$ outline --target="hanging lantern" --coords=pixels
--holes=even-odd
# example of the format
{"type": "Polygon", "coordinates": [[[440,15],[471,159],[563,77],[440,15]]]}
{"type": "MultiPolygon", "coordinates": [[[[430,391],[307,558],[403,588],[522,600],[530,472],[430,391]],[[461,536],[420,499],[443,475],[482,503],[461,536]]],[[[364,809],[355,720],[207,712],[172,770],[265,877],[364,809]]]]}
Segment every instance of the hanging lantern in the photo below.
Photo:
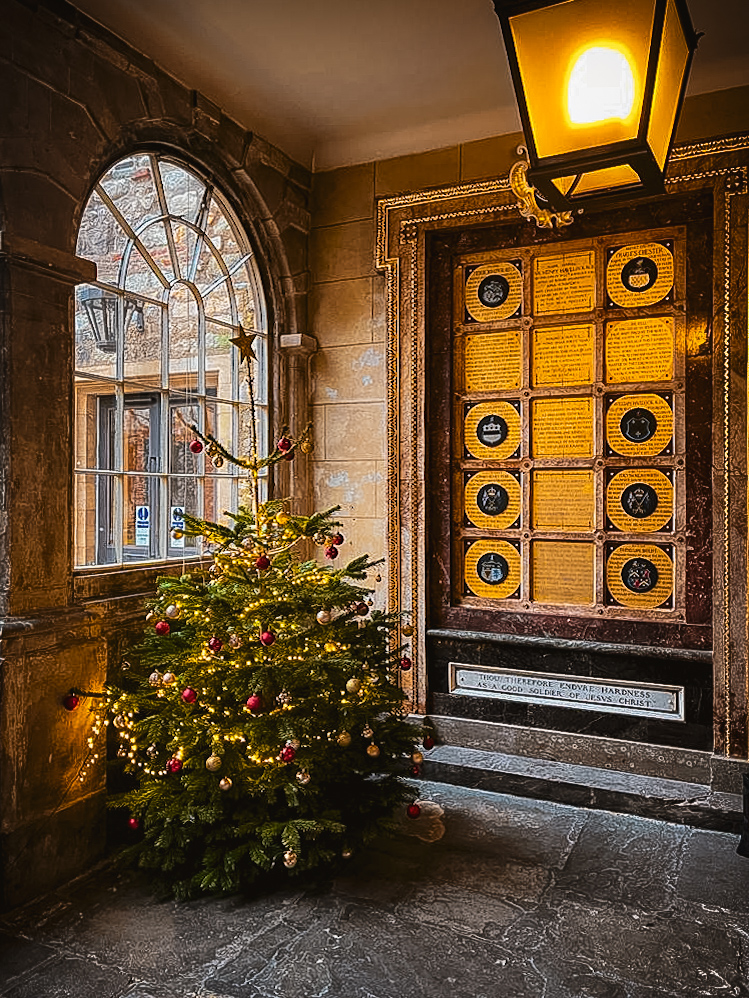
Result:
{"type": "Polygon", "coordinates": [[[685,90],[691,60],[697,41],[685,0],[544,0],[493,0],[501,24],[530,160],[529,181],[557,212],[664,192],[663,177],[685,90]]]}

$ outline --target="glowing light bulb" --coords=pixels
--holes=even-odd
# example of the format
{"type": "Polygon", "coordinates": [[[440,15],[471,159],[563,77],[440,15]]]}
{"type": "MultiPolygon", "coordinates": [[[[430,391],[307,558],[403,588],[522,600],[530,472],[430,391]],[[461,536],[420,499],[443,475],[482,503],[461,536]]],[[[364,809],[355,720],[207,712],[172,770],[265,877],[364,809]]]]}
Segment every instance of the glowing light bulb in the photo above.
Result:
{"type": "Polygon", "coordinates": [[[617,49],[600,46],[592,46],[584,51],[575,62],[569,78],[567,104],[570,120],[575,124],[591,124],[613,119],[626,119],[632,111],[635,95],[635,82],[633,70],[626,56],[617,49]]]}

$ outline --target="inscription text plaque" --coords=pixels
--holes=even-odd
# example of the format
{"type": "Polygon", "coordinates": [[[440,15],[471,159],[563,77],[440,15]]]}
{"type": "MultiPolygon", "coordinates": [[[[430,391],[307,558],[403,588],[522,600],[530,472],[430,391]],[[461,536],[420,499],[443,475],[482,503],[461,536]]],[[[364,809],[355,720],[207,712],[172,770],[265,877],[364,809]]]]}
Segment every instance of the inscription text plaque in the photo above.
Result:
{"type": "Polygon", "coordinates": [[[488,697],[520,702],[613,713],[667,720],[684,721],[684,687],[599,679],[477,666],[451,662],[449,666],[449,693],[488,697]]]}

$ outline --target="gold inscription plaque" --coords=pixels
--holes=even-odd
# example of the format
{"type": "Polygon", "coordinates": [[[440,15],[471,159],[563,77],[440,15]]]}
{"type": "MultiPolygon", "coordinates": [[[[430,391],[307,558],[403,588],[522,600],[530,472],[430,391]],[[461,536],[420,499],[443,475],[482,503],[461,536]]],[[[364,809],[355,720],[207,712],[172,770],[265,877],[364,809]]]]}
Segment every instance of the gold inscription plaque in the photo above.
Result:
{"type": "Polygon", "coordinates": [[[607,383],[618,383],[652,381],[670,381],[674,376],[674,319],[670,317],[654,317],[612,322],[607,324],[605,349],[606,379],[607,383]]]}
{"type": "Polygon", "coordinates": [[[666,475],[655,469],[642,468],[623,471],[615,475],[608,484],[606,495],[606,511],[608,517],[617,529],[630,533],[659,531],[666,525],[673,515],[673,485],[666,475]]]}
{"type": "Polygon", "coordinates": [[[557,399],[535,399],[532,404],[532,453],[534,458],[561,457],[592,457],[594,452],[593,446],[594,401],[590,398],[557,399]]]}
{"type": "Polygon", "coordinates": [[[606,569],[607,586],[612,597],[624,606],[632,608],[651,609],[661,606],[671,595],[673,590],[674,568],[672,557],[659,546],[644,544],[623,544],[613,550],[609,557],[606,569]]]}
{"type": "Polygon", "coordinates": [[[595,546],[589,543],[558,541],[537,541],[532,544],[531,555],[532,587],[532,598],[534,602],[552,604],[588,605],[594,603],[594,566],[595,546]]]}
{"type": "Polygon", "coordinates": [[[540,531],[553,531],[568,532],[593,530],[595,525],[595,507],[594,472],[585,470],[546,470],[534,472],[532,479],[531,507],[533,528],[540,531]]]}
{"type": "Polygon", "coordinates": [[[623,307],[640,307],[652,305],[662,300],[672,290],[674,279],[674,257],[669,248],[660,243],[649,243],[624,246],[614,252],[609,261],[606,272],[606,282],[608,295],[612,302],[623,307]]]}
{"type": "Polygon", "coordinates": [[[521,486],[519,480],[513,475],[505,471],[483,471],[469,478],[465,486],[465,511],[469,520],[475,527],[502,530],[509,528],[519,520],[521,509],[521,486]]]}
{"type": "Polygon", "coordinates": [[[520,585],[521,569],[521,561],[519,551],[507,541],[486,539],[475,542],[467,549],[465,557],[465,581],[467,586],[475,595],[492,599],[505,599],[514,595],[520,585]]]}
{"type": "Polygon", "coordinates": [[[469,409],[465,416],[464,425],[464,435],[465,447],[472,456],[481,459],[504,460],[514,455],[520,444],[520,415],[517,409],[507,401],[495,400],[477,404],[469,409]]]}
{"type": "Polygon", "coordinates": [[[593,382],[595,374],[595,329],[593,325],[567,325],[544,327],[534,329],[532,343],[532,373],[533,385],[537,387],[544,386],[586,385],[593,382]]]}
{"type": "Polygon", "coordinates": [[[464,387],[466,391],[495,391],[516,389],[520,387],[522,373],[521,330],[514,329],[500,332],[469,334],[464,337],[464,387]]]}
{"type": "Polygon", "coordinates": [[[661,453],[673,438],[673,413],[671,407],[663,397],[653,394],[633,395],[621,396],[611,404],[606,415],[607,440],[613,451],[624,456],[655,456],[661,453]]]}
{"type": "Polygon", "coordinates": [[[558,314],[590,311],[595,305],[595,257],[594,250],[556,256],[538,256],[534,262],[534,311],[536,315],[558,314]]]}
{"type": "Polygon", "coordinates": [[[522,301],[522,274],[518,267],[509,262],[499,262],[478,267],[468,275],[465,287],[465,306],[472,319],[478,322],[487,322],[507,319],[516,314],[520,308],[522,301]]]}

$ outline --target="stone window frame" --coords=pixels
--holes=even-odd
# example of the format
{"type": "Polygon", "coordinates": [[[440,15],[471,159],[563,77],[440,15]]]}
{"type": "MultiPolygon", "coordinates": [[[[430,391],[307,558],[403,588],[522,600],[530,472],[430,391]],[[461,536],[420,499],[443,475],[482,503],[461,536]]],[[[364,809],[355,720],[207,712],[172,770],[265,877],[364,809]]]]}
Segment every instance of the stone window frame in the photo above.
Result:
{"type": "Polygon", "coordinates": [[[261,448],[267,447],[270,428],[271,359],[268,311],[257,249],[219,182],[178,154],[155,147],[119,157],[99,177],[87,201],[78,230],[78,257],[91,259],[97,255],[81,238],[87,213],[94,203],[126,241],[120,246],[122,261],[114,278],[115,261],[99,260],[99,280],[75,289],[75,320],[78,361],[82,339],[90,355],[106,360],[104,352],[90,345],[94,335],[82,300],[87,296],[114,295],[118,343],[105,345],[116,361],[107,375],[96,374],[88,380],[88,411],[78,411],[86,401],[86,391],[77,391],[74,476],[77,483],[88,480],[94,506],[111,505],[104,495],[115,497],[115,557],[103,556],[97,537],[107,515],[94,513],[93,558],[78,553],[86,548],[84,518],[75,501],[75,573],[120,572],[182,562],[202,555],[199,547],[184,549],[184,538],[172,538],[171,489],[175,482],[196,493],[195,514],[219,518],[221,510],[238,505],[240,478],[235,469],[220,468],[206,453],[195,456],[187,451],[188,434],[174,447],[173,412],[183,406],[203,429],[214,429],[231,451],[241,449],[239,423],[249,421],[247,386],[238,352],[230,345],[215,366],[225,368],[230,390],[206,364],[207,328],[225,342],[243,328],[255,337],[256,362],[253,374],[261,448]],[[147,397],[154,403],[153,437],[158,437],[157,472],[139,476],[127,467],[122,419],[129,406],[147,397]],[[171,364],[169,353],[169,295],[176,287],[189,287],[197,304],[196,363],[171,364]],[[157,313],[164,359],[155,378],[138,375],[137,366],[124,363],[131,341],[121,330],[134,315],[142,332],[144,311],[157,313]],[[145,552],[139,553],[132,537],[129,552],[123,539],[125,484],[141,485],[153,482],[158,522],[151,524],[145,552]],[[157,203],[126,219],[112,198],[118,173],[126,180],[148,171],[157,203]],[[93,462],[86,453],[86,437],[102,438],[102,415],[91,414],[104,399],[116,414],[116,466],[101,474],[100,443],[93,442],[93,462]],[[182,171],[193,182],[194,204],[184,207],[165,191],[168,178],[182,171]],[[235,257],[227,266],[220,242],[208,233],[211,211],[224,222],[224,236],[234,243],[235,257]],[[129,280],[128,261],[133,256],[148,264],[146,277],[157,290],[146,294],[129,280]],[[204,249],[219,277],[203,285],[204,297],[198,286],[198,263],[204,249]],[[220,285],[228,289],[222,316],[205,307],[205,298],[220,285]],[[241,311],[232,278],[242,270],[252,307],[241,311]],[[221,427],[211,427],[209,415],[224,409],[231,439],[227,440],[221,427]],[[194,245],[189,254],[176,246],[179,228],[194,236],[194,245]],[[161,245],[146,247],[148,233],[163,225],[161,245]],[[183,473],[175,472],[174,458],[181,450],[183,473]],[[160,247],[168,256],[161,264],[156,254],[160,247]],[[171,370],[180,366],[191,369],[179,375],[171,370]]]}

